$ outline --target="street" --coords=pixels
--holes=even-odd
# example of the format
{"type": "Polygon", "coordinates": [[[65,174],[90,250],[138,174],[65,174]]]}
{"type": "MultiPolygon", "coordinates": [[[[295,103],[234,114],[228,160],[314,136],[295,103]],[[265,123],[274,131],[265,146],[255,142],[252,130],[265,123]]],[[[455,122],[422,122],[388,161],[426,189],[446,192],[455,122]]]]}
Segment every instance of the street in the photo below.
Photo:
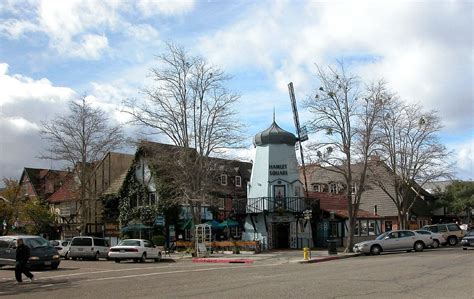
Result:
{"type": "Polygon", "coordinates": [[[251,265],[235,264],[196,264],[187,259],[174,262],[167,260],[157,263],[116,263],[109,261],[63,261],[57,271],[40,271],[34,272],[36,279],[33,283],[26,282],[20,285],[14,285],[14,269],[7,267],[0,269],[0,296],[5,297],[26,298],[47,296],[51,298],[126,298],[130,297],[143,298],[177,298],[181,297],[210,298],[372,298],[472,298],[474,293],[474,251],[464,251],[458,247],[449,247],[436,250],[427,250],[421,253],[393,253],[376,256],[362,256],[345,259],[312,264],[299,264],[286,262],[280,257],[260,261],[251,265]]]}

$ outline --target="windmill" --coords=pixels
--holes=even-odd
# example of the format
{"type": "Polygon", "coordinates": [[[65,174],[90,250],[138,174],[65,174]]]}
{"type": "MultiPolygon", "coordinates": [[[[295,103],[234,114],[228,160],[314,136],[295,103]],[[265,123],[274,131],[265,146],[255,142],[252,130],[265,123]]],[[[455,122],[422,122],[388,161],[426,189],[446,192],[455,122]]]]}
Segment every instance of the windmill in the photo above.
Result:
{"type": "Polygon", "coordinates": [[[307,183],[306,171],[305,167],[303,151],[302,143],[308,140],[307,130],[305,126],[301,127],[300,125],[299,118],[294,90],[292,81],[288,85],[289,94],[291,102],[294,120],[298,140],[297,140],[299,147],[301,161],[302,165],[304,181],[305,191],[305,197],[307,197],[308,188],[307,183]]]}

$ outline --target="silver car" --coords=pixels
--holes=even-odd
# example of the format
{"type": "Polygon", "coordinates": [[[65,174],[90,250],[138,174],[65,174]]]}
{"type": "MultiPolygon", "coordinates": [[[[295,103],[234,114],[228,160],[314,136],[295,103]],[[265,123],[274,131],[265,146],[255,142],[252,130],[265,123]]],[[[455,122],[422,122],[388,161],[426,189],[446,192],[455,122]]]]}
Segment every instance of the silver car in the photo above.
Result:
{"type": "Polygon", "coordinates": [[[433,242],[431,235],[423,235],[410,230],[400,230],[398,231],[394,231],[386,232],[378,236],[375,240],[371,240],[358,243],[354,245],[353,250],[354,252],[367,254],[378,255],[382,252],[387,251],[396,251],[403,250],[410,251],[414,250],[418,252],[423,251],[425,247],[431,246],[433,242]]]}

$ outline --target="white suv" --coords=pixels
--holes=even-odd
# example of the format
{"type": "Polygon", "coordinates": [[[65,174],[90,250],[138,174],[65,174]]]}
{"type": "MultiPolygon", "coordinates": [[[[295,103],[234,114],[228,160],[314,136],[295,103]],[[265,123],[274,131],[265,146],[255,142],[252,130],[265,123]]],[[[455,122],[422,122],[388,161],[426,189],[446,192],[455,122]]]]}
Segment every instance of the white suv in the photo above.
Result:
{"type": "Polygon", "coordinates": [[[96,260],[100,258],[108,258],[109,247],[108,243],[105,239],[101,238],[92,237],[86,236],[81,236],[79,237],[74,237],[71,242],[69,252],[69,257],[75,260],[78,258],[92,258],[96,260]]]}
{"type": "Polygon", "coordinates": [[[453,223],[448,223],[450,224],[442,224],[428,225],[423,227],[422,229],[424,230],[428,230],[434,233],[438,233],[442,234],[442,235],[446,241],[446,242],[441,244],[444,245],[448,244],[451,246],[455,246],[458,242],[459,240],[463,238],[464,234],[464,231],[457,224],[453,223]]]}

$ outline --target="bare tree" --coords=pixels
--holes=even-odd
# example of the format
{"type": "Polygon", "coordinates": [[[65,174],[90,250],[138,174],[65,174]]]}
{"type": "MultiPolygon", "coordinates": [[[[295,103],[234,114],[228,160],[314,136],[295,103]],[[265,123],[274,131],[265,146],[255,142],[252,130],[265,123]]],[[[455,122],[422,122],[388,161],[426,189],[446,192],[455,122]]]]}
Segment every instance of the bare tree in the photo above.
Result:
{"type": "Polygon", "coordinates": [[[40,157],[44,159],[50,159],[66,161],[72,166],[75,172],[79,183],[78,189],[79,213],[82,224],[92,221],[91,208],[91,199],[88,195],[89,188],[88,183],[90,173],[95,162],[102,158],[106,153],[115,149],[121,146],[123,141],[123,136],[121,126],[117,125],[113,126],[109,124],[109,121],[106,115],[101,109],[92,107],[86,100],[84,95],[80,101],[71,101],[69,105],[69,113],[65,115],[59,115],[49,122],[42,122],[43,127],[41,133],[43,139],[49,142],[49,147],[46,153],[40,157]]]}
{"type": "Polygon", "coordinates": [[[416,201],[423,198],[422,191],[423,185],[427,182],[450,176],[449,152],[439,139],[438,134],[442,127],[441,120],[436,110],[426,112],[418,105],[407,105],[397,99],[389,105],[385,106],[379,124],[380,139],[378,152],[383,160],[387,165],[388,177],[375,172],[371,177],[373,181],[389,196],[396,206],[398,211],[398,219],[402,229],[407,227],[411,209],[416,201]]]}
{"type": "Polygon", "coordinates": [[[233,106],[237,103],[239,96],[227,90],[224,85],[230,78],[221,70],[217,67],[209,65],[205,60],[199,57],[189,56],[185,50],[173,44],[168,44],[167,51],[158,57],[158,67],[152,69],[151,74],[156,83],[156,87],[144,89],[145,97],[144,101],[130,100],[125,101],[125,112],[131,115],[135,123],[153,130],[153,132],[167,136],[171,143],[180,148],[170,152],[166,155],[155,155],[155,159],[159,159],[156,164],[167,170],[167,176],[174,182],[177,189],[176,198],[181,203],[190,206],[194,224],[200,223],[201,204],[207,201],[211,187],[215,182],[215,160],[208,158],[214,155],[223,153],[225,149],[236,147],[240,145],[242,140],[241,125],[235,117],[233,106]]]}
{"type": "Polygon", "coordinates": [[[347,73],[341,61],[338,68],[330,67],[325,71],[318,66],[318,77],[322,86],[317,90],[315,96],[306,100],[305,105],[312,113],[314,117],[310,124],[310,129],[316,132],[323,132],[327,135],[323,140],[310,144],[308,149],[317,154],[317,159],[325,169],[338,174],[343,178],[345,185],[343,189],[347,199],[349,222],[349,231],[348,240],[345,251],[351,252],[354,244],[354,230],[362,194],[367,186],[366,176],[369,160],[373,153],[377,139],[375,130],[381,109],[390,98],[383,81],[376,82],[360,91],[361,84],[358,78],[347,73]],[[356,186],[356,194],[352,192],[352,186],[356,186]]]}

